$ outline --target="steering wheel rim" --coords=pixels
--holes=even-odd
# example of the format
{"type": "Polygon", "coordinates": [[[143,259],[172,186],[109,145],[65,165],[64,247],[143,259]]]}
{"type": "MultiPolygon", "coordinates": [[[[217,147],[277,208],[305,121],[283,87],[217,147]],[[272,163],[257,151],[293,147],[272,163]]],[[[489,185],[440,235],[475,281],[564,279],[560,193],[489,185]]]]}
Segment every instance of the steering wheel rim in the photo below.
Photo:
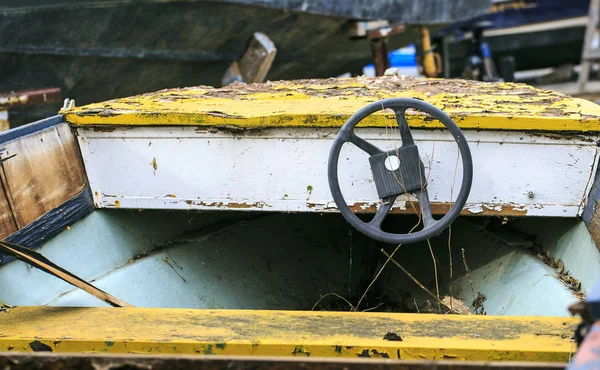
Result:
{"type": "MultiPolygon", "coordinates": [[[[355,228],[360,232],[378,241],[387,243],[400,244],[416,243],[438,235],[450,225],[460,214],[467,201],[472,184],[473,168],[471,153],[465,136],[453,120],[441,110],[430,104],[420,100],[409,98],[392,98],[381,100],[370,104],[357,111],[342,127],[335,138],[329,154],[328,165],[328,177],[330,190],[337,207],[344,218],[355,228]],[[338,166],[341,149],[344,143],[350,142],[371,155],[370,161],[377,156],[381,157],[382,153],[391,153],[383,151],[355,134],[354,129],[358,123],[371,114],[384,109],[393,109],[399,126],[402,141],[402,145],[396,152],[405,147],[417,147],[412,139],[412,135],[405,116],[405,111],[410,107],[429,114],[443,123],[455,139],[461,155],[463,168],[463,176],[460,189],[456,200],[450,210],[440,220],[435,220],[432,215],[426,186],[427,182],[420,189],[416,191],[424,226],[422,230],[408,234],[399,234],[389,233],[381,230],[381,223],[391,209],[396,198],[400,194],[413,192],[404,188],[404,192],[387,199],[379,198],[385,202],[380,204],[374,218],[369,222],[362,221],[348,206],[341,192],[338,176],[338,166]]],[[[372,172],[379,192],[379,186],[374,168],[371,161],[372,172]]],[[[419,165],[424,168],[421,160],[416,149],[419,165]]]]}

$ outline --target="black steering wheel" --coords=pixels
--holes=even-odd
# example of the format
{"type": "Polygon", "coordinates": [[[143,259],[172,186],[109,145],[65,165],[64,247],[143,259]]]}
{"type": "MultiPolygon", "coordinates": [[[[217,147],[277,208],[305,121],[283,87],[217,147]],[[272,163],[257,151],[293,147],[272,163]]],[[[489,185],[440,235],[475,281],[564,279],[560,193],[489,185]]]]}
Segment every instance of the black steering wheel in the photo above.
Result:
{"type": "Polygon", "coordinates": [[[419,242],[438,235],[458,217],[468,198],[472,184],[473,168],[472,158],[468,144],[462,132],[453,120],[439,109],[430,104],[420,100],[408,98],[393,98],[382,100],[369,104],[354,114],[342,127],[335,138],[329,155],[328,170],[329,187],[339,211],[346,220],[360,232],[376,240],[387,243],[403,244],[419,242]],[[456,200],[448,213],[438,220],[433,218],[426,186],[427,182],[424,167],[419,155],[418,148],[414,142],[405,116],[407,108],[413,108],[429,114],[443,123],[453,136],[458,146],[462,158],[463,174],[461,187],[456,200]],[[348,207],[340,189],[338,177],[338,167],[339,157],[342,145],[347,142],[352,143],[370,155],[369,160],[375,185],[381,202],[373,219],[369,222],[364,222],[348,207]],[[394,111],[398,124],[402,142],[399,148],[386,152],[357,136],[354,131],[357,124],[372,113],[388,108],[394,111]],[[381,224],[392,207],[397,196],[415,192],[420,206],[423,223],[423,228],[419,231],[407,234],[397,234],[385,232],[381,228],[381,224]]]}

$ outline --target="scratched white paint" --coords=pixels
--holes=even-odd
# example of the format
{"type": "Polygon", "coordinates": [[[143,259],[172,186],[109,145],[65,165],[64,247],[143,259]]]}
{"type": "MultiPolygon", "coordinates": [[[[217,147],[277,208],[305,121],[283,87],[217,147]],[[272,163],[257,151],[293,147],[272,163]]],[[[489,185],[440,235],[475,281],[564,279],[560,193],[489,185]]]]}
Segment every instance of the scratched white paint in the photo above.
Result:
{"type": "MultiPolygon", "coordinates": [[[[79,141],[95,201],[98,207],[177,209],[233,209],[305,212],[324,212],[336,210],[327,182],[327,160],[332,141],[337,131],[333,129],[274,129],[236,134],[192,127],[126,127],[109,132],[79,127],[79,141]]],[[[573,217],[579,214],[596,165],[598,149],[593,138],[574,135],[551,138],[526,132],[466,131],[474,162],[474,181],[466,209],[476,214],[492,210],[499,211],[505,206],[524,211],[529,215],[573,217]]],[[[414,130],[413,134],[429,176],[429,194],[433,204],[450,202],[456,198],[462,174],[461,162],[456,167],[458,150],[454,141],[446,130],[414,130]]],[[[356,204],[365,209],[378,202],[366,154],[351,144],[345,144],[340,157],[340,181],[345,198],[350,205],[356,204]]],[[[396,141],[391,132],[380,129],[357,129],[357,134],[384,149],[393,149],[396,141]]],[[[404,198],[396,201],[396,208],[412,207],[404,198]]]]}

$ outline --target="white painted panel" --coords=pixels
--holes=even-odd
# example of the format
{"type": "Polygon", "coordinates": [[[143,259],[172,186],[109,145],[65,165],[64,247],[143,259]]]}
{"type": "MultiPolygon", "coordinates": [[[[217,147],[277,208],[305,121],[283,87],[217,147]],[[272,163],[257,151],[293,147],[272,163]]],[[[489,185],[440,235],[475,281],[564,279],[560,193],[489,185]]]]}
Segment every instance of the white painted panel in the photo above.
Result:
{"type": "MultiPolygon", "coordinates": [[[[189,209],[264,209],[272,211],[321,211],[335,210],[327,180],[327,158],[336,129],[306,129],[268,130],[239,134],[187,127],[130,127],[109,132],[85,128],[79,128],[80,142],[90,182],[98,207],[189,209]]],[[[528,215],[575,216],[585,196],[596,163],[597,151],[595,141],[583,136],[549,137],[521,132],[466,131],[474,161],[474,180],[467,208],[473,213],[506,206],[526,211],[528,215]]],[[[413,130],[414,137],[429,175],[429,193],[433,204],[451,202],[452,183],[456,173],[455,199],[462,174],[461,163],[457,165],[457,146],[447,131],[413,130]]],[[[340,182],[348,204],[376,204],[377,196],[370,172],[367,155],[348,143],[342,150],[340,162],[340,182]]],[[[383,149],[394,149],[393,132],[380,129],[357,129],[358,134],[383,149]]],[[[401,199],[397,206],[405,207],[401,199]]]]}

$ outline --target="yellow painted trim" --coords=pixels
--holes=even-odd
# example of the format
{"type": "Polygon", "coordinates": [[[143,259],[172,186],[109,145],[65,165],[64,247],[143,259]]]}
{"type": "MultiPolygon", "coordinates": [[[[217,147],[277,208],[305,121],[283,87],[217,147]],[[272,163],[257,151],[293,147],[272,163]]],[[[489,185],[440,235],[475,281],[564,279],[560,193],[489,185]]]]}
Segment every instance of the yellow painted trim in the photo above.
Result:
{"type": "Polygon", "coordinates": [[[124,308],[16,307],[0,313],[0,351],[30,351],[34,348],[42,348],[56,352],[151,353],[169,353],[286,356],[382,357],[409,359],[513,360],[524,361],[567,361],[572,348],[570,338],[577,323],[576,319],[543,317],[509,317],[382,313],[226,310],[161,309],[124,308]],[[390,341],[382,339],[387,332],[394,332],[402,337],[403,341],[390,341]]]}
{"type": "MultiPolygon", "coordinates": [[[[363,78],[292,81],[250,85],[238,84],[218,89],[203,87],[168,90],[79,107],[68,111],[61,111],[72,125],[181,125],[248,128],[291,127],[340,127],[351,115],[364,106],[380,99],[394,97],[410,97],[424,100],[442,109],[464,129],[534,130],[549,131],[600,131],[600,107],[592,102],[563,95],[552,91],[536,89],[522,84],[469,82],[462,80],[424,79],[402,79],[396,76],[376,78],[363,78]]],[[[392,114],[376,114],[363,121],[362,127],[382,127],[395,125],[392,114]]],[[[430,120],[423,115],[409,114],[409,123],[412,127],[433,128],[443,127],[438,121],[430,120]]]]}

